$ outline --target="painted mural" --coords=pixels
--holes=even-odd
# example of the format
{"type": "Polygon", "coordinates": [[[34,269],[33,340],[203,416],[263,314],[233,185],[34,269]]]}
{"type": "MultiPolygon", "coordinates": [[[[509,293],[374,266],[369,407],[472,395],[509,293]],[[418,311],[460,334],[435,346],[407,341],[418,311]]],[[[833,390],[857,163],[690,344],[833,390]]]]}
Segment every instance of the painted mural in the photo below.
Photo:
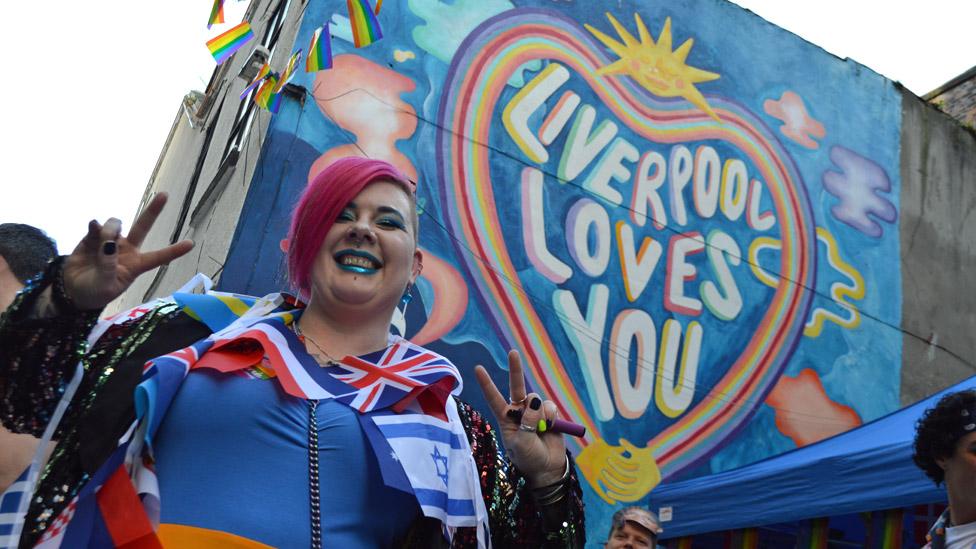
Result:
{"type": "MultiPolygon", "coordinates": [[[[419,285],[422,295],[406,314],[406,335],[452,358],[467,376],[478,363],[491,364],[501,384],[507,349],[520,349],[531,367],[529,383],[560,405],[561,414],[587,426],[587,437],[569,442],[585,482],[589,538],[603,541],[612,512],[622,504],[640,504],[658,483],[726,470],[829,437],[899,407],[901,289],[898,230],[900,98],[891,83],[866,68],[840,60],[735,6],[718,0],[655,3],[479,0],[387,0],[380,15],[384,39],[356,50],[339,2],[310,1],[294,49],[301,48],[324,22],[332,20],[334,68],[295,78],[308,91],[305,102],[287,99],[273,118],[221,282],[224,289],[260,294],[284,286],[280,246],[293,202],[310,177],[336,157],[361,154],[389,160],[418,181],[425,269],[419,285]]],[[[471,382],[463,397],[479,405],[477,385],[471,382]]]]}

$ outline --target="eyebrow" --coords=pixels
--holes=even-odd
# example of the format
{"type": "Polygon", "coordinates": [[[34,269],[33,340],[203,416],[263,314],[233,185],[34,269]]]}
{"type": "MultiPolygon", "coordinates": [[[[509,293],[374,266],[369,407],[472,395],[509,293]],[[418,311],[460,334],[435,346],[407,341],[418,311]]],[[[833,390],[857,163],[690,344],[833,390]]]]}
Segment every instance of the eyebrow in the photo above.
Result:
{"type": "MultiPolygon", "coordinates": [[[[393,207],[389,206],[380,206],[376,209],[379,213],[394,214],[400,218],[400,219],[405,221],[405,217],[400,211],[393,207]]],[[[349,201],[345,207],[347,209],[356,209],[357,207],[354,201],[349,201]]]]}
{"type": "Polygon", "coordinates": [[[394,214],[400,218],[401,220],[405,219],[403,215],[400,211],[392,207],[388,206],[380,206],[377,210],[381,213],[387,213],[394,214]]]}

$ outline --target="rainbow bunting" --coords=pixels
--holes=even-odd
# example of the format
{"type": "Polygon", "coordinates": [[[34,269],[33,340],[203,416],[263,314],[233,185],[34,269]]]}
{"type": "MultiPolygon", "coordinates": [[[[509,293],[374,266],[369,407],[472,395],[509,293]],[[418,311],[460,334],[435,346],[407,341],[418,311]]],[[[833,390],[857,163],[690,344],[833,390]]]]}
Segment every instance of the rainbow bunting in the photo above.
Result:
{"type": "Polygon", "coordinates": [[[322,27],[317,29],[313,35],[309,48],[309,53],[306,62],[306,72],[314,72],[332,68],[332,56],[330,36],[328,29],[328,22],[322,27]]]}
{"type": "Polygon", "coordinates": [[[254,35],[249,24],[245,21],[227,31],[208,41],[206,44],[218,65],[221,64],[246,43],[254,37],[254,35]]]}
{"type": "Polygon", "coordinates": [[[281,91],[288,82],[293,78],[296,66],[297,66],[302,56],[302,51],[300,48],[291,56],[281,77],[277,86],[274,91],[276,94],[281,91]]]}
{"type": "Polygon", "coordinates": [[[207,28],[210,29],[213,25],[217,24],[221,24],[225,22],[224,16],[223,3],[224,0],[214,0],[214,2],[210,16],[208,21],[207,28]]]}
{"type": "Polygon", "coordinates": [[[259,85],[270,73],[270,66],[268,63],[264,63],[254,78],[240,94],[240,99],[244,99],[244,97],[259,85]]]}
{"type": "Polygon", "coordinates": [[[354,41],[355,48],[365,47],[382,38],[382,32],[378,21],[369,3],[369,0],[347,0],[347,4],[354,41]]]}
{"type": "Polygon", "coordinates": [[[265,77],[264,81],[254,96],[254,101],[259,107],[267,109],[269,108],[269,104],[274,94],[274,90],[277,85],[279,77],[277,73],[272,73],[265,77]]]}

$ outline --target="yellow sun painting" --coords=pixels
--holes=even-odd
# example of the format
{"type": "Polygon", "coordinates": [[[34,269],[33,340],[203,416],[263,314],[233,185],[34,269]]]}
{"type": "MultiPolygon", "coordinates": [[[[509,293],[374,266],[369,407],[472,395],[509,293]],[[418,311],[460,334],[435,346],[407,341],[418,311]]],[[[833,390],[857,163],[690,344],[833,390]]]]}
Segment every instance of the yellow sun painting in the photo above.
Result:
{"type": "Polygon", "coordinates": [[[718,121],[718,117],[708,104],[705,98],[694,85],[720,78],[719,74],[703,70],[687,65],[685,61],[692,47],[694,41],[691,37],[672,52],[671,19],[667,18],[656,43],[638,13],[634,13],[640,41],[638,41],[608,12],[607,16],[623,43],[619,42],[588,24],[584,25],[595,37],[621,58],[597,71],[597,75],[624,74],[631,76],[636,82],[655,95],[663,97],[682,97],[718,121]]]}

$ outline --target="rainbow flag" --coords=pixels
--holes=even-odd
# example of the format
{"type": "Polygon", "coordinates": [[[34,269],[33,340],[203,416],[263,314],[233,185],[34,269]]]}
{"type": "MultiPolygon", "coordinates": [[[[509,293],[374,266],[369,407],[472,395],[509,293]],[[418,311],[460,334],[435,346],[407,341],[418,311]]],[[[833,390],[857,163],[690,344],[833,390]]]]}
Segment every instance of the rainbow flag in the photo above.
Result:
{"type": "Polygon", "coordinates": [[[759,546],[759,533],[757,528],[748,528],[741,531],[741,549],[757,549],[759,546]]]}
{"type": "Polygon", "coordinates": [[[355,48],[365,47],[382,38],[382,32],[378,21],[369,3],[369,0],[347,0],[347,4],[354,41],[355,48]]]}
{"type": "Polygon", "coordinates": [[[811,520],[811,528],[808,549],[825,549],[828,547],[829,531],[829,518],[819,518],[811,520]]]}
{"type": "Polygon", "coordinates": [[[379,14],[383,1],[384,0],[377,0],[377,2],[374,13],[377,15],[379,14]]]}
{"type": "Polygon", "coordinates": [[[254,100],[257,105],[263,108],[267,108],[267,103],[278,81],[278,73],[271,73],[266,77],[254,96],[254,100]]]}
{"type": "Polygon", "coordinates": [[[224,16],[223,5],[223,0],[214,0],[214,2],[210,16],[208,21],[207,28],[209,29],[215,24],[221,24],[225,22],[224,16]]]}
{"type": "Polygon", "coordinates": [[[293,78],[295,70],[302,56],[302,50],[300,49],[291,56],[281,77],[277,86],[274,91],[276,94],[293,78]]]}
{"type": "Polygon", "coordinates": [[[331,43],[328,28],[328,22],[322,27],[316,30],[309,45],[309,53],[306,62],[306,72],[314,72],[332,68],[333,64],[332,59],[331,43]]]}
{"type": "Polygon", "coordinates": [[[255,37],[248,22],[244,21],[238,25],[210,40],[206,42],[207,46],[217,63],[220,64],[227,59],[247,42],[255,37]]]}
{"type": "Polygon", "coordinates": [[[244,99],[244,97],[259,85],[270,73],[270,65],[266,62],[261,68],[255,77],[241,93],[240,95],[240,99],[244,99]]]}
{"type": "Polygon", "coordinates": [[[269,97],[267,101],[266,108],[269,112],[273,113],[277,113],[279,109],[284,92],[272,92],[269,97]]]}
{"type": "Polygon", "coordinates": [[[884,549],[901,549],[903,538],[903,519],[904,517],[902,509],[891,509],[884,512],[883,521],[882,542],[881,547],[884,549]]]}

